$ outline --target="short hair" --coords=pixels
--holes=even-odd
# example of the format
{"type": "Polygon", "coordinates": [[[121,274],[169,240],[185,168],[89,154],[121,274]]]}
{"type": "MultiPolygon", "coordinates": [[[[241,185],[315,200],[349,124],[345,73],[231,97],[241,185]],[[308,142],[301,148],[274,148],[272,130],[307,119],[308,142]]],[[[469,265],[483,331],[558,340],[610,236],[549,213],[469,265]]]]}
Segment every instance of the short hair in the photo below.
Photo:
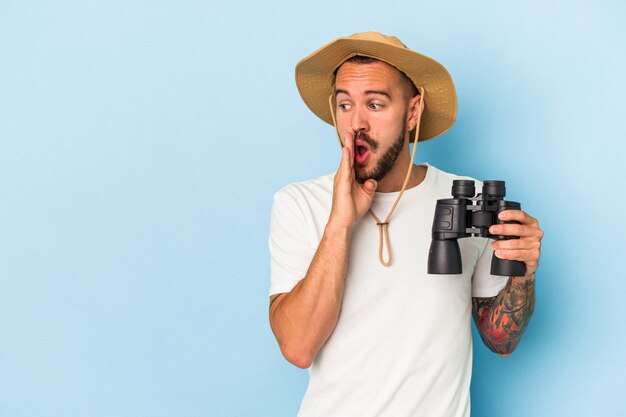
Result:
{"type": "MultiPolygon", "coordinates": [[[[360,55],[356,55],[344,61],[339,67],[337,67],[334,71],[332,75],[331,82],[333,87],[335,86],[336,76],[340,67],[345,63],[352,63],[362,65],[366,64],[370,64],[380,62],[386,63],[387,62],[372,57],[360,55]]],[[[398,69],[394,66],[391,66],[399,72],[405,98],[408,99],[420,94],[419,91],[415,85],[407,75],[402,71],[398,69]]]]}

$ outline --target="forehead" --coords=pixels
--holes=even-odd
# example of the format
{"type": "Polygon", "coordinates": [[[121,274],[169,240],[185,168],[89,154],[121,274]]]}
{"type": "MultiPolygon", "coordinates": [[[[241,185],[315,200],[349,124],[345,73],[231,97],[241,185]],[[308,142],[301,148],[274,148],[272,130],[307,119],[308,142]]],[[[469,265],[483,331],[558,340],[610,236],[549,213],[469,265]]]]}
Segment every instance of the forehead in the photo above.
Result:
{"type": "Polygon", "coordinates": [[[363,87],[379,89],[383,88],[389,90],[400,88],[400,72],[394,67],[382,61],[377,61],[372,63],[359,63],[347,62],[341,65],[337,72],[335,85],[336,89],[347,90],[350,86],[359,85],[363,85],[363,87]]]}

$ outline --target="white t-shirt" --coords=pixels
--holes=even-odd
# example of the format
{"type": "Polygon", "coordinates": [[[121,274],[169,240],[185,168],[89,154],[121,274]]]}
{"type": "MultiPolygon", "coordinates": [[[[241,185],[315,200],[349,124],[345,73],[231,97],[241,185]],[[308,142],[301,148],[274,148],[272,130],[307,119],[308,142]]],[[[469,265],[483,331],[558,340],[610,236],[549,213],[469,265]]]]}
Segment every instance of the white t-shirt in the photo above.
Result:
{"type": "MultiPolygon", "coordinates": [[[[490,276],[492,250],[486,238],[466,238],[458,240],[462,252],[463,273],[459,275],[429,275],[426,271],[436,199],[451,198],[452,180],[462,178],[428,166],[426,177],[419,186],[406,190],[391,219],[388,229],[394,261],[388,268],[380,264],[378,256],[379,232],[374,220],[367,214],[355,225],[352,236],[342,306],[336,327],[310,367],[309,383],[298,417],[401,417],[406,416],[459,417],[471,415],[469,393],[472,359],[471,326],[471,297],[491,297],[497,295],[506,284],[508,277],[490,276]]],[[[333,174],[310,181],[288,185],[275,195],[270,229],[271,273],[270,295],[290,291],[305,275],[321,239],[330,214],[333,186],[333,174]]],[[[384,219],[399,193],[377,193],[371,208],[379,218],[384,219]]]]}

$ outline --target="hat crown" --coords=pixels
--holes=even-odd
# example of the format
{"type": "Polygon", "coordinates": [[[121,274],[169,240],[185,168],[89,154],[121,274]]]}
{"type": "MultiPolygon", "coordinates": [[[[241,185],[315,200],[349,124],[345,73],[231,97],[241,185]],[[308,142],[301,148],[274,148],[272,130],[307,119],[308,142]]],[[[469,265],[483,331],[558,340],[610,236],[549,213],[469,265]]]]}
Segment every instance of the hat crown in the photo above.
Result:
{"type": "Polygon", "coordinates": [[[296,83],[301,96],[308,107],[320,118],[331,125],[335,124],[329,104],[329,98],[334,96],[333,75],[337,68],[349,58],[358,55],[374,58],[393,66],[403,73],[419,88],[423,88],[425,107],[422,118],[418,140],[422,141],[433,138],[447,131],[453,125],[457,111],[457,100],[453,82],[447,70],[435,60],[410,49],[397,38],[376,32],[359,32],[346,37],[339,38],[320,48],[300,61],[296,66],[296,83]]]}
{"type": "Polygon", "coordinates": [[[382,43],[408,49],[406,45],[396,37],[387,35],[377,32],[370,31],[368,32],[364,32],[356,33],[344,38],[345,39],[349,39],[370,41],[382,43]]]}

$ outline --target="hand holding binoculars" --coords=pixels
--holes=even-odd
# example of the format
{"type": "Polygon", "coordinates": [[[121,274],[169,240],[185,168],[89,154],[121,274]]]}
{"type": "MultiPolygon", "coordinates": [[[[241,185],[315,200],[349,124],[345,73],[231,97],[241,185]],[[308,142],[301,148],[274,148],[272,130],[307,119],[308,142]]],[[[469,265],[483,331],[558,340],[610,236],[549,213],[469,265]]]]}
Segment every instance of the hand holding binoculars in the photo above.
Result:
{"type": "MultiPolygon", "coordinates": [[[[519,223],[502,221],[498,219],[498,214],[503,211],[511,209],[520,210],[520,203],[504,200],[505,192],[505,181],[484,181],[481,193],[475,196],[475,188],[474,181],[468,180],[453,180],[452,193],[453,198],[437,200],[432,229],[432,240],[428,260],[428,274],[462,274],[462,262],[460,249],[457,239],[474,236],[490,238],[496,240],[518,239],[518,236],[498,235],[489,234],[489,226],[496,224],[519,223]]],[[[524,262],[497,258],[494,253],[491,264],[491,274],[505,276],[525,276],[526,267],[524,262]]]]}

